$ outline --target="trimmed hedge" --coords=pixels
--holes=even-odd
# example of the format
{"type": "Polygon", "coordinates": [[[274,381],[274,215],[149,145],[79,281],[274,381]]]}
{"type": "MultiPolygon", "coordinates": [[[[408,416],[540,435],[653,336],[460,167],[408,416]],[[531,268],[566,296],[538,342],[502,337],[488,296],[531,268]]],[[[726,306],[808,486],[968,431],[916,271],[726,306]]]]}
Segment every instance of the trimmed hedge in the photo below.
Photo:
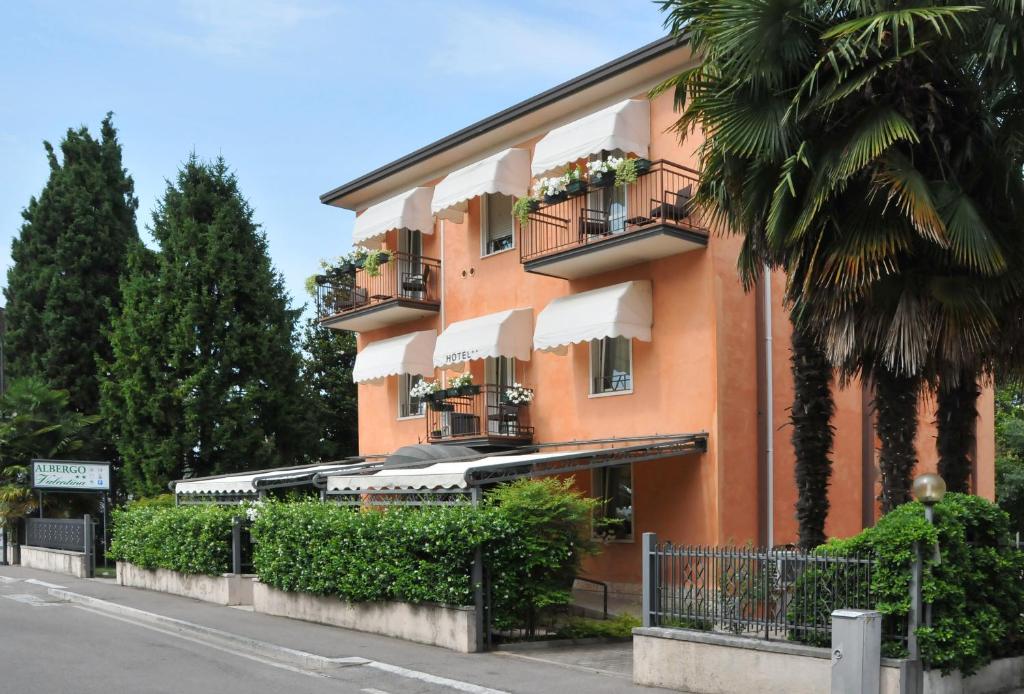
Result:
{"type": "Polygon", "coordinates": [[[148,569],[163,568],[187,574],[219,575],[230,571],[231,555],[231,532],[234,518],[241,514],[239,507],[203,506],[166,507],[159,505],[141,505],[125,510],[115,510],[113,514],[113,537],[109,553],[112,558],[148,569]]]}
{"type": "MultiPolygon", "coordinates": [[[[949,493],[935,508],[935,527],[926,522],[922,505],[917,502],[904,504],[882,517],[875,526],[852,538],[832,540],[821,547],[830,554],[874,555],[876,561],[870,585],[876,609],[889,618],[905,618],[910,608],[909,588],[915,541],[921,544],[924,562],[923,600],[932,604],[933,625],[916,630],[922,655],[930,667],[940,669],[946,674],[958,669],[969,676],[995,658],[1024,654],[1024,553],[1010,545],[1011,525],[1009,515],[990,502],[977,496],[949,493]],[[933,550],[937,541],[941,559],[935,563],[933,550]]],[[[894,650],[897,645],[889,642],[882,647],[889,655],[902,655],[894,650]]],[[[846,579],[843,575],[828,577],[840,582],[846,579]]]]}

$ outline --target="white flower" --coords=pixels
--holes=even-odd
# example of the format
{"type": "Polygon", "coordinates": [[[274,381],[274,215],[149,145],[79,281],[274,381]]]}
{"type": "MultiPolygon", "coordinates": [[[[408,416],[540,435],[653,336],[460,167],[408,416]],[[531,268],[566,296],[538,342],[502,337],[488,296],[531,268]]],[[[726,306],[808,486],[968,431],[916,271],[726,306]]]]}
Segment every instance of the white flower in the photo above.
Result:
{"type": "Polygon", "coordinates": [[[414,398],[422,398],[430,395],[438,391],[440,388],[439,384],[435,381],[431,381],[421,380],[412,387],[409,392],[410,396],[414,398]]]}
{"type": "Polygon", "coordinates": [[[505,397],[508,402],[512,404],[526,404],[532,402],[535,393],[530,389],[525,387],[516,381],[505,392],[505,397]]]}
{"type": "Polygon", "coordinates": [[[449,382],[449,386],[453,388],[459,388],[465,386],[472,385],[473,380],[471,372],[467,372],[453,378],[449,382]]]}

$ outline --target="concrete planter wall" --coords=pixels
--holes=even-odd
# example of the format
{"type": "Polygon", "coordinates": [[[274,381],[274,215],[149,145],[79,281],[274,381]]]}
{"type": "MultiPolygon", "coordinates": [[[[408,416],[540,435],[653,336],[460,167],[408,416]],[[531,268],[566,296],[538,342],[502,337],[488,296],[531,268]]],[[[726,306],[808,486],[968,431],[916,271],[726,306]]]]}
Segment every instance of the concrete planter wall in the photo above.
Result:
{"type": "Polygon", "coordinates": [[[433,645],[464,653],[475,652],[477,648],[476,617],[474,608],[392,602],[386,603],[348,603],[336,598],[305,593],[287,592],[253,581],[253,611],[388,636],[424,644],[433,645]]]}
{"type": "Polygon", "coordinates": [[[117,580],[120,585],[168,593],[222,605],[252,605],[253,575],[224,574],[219,576],[185,574],[165,569],[146,569],[124,562],[117,562],[117,580]]]}
{"type": "Polygon", "coordinates": [[[85,553],[30,546],[26,545],[20,545],[20,564],[25,567],[63,574],[81,578],[89,577],[89,568],[88,559],[85,553]]]}
{"type": "MultiPolygon", "coordinates": [[[[767,641],[714,633],[652,627],[633,629],[634,683],[702,694],[736,694],[759,691],[795,694],[820,694],[831,689],[831,650],[780,641],[767,641]]],[[[925,673],[923,694],[995,694],[1012,691],[1024,685],[1024,656],[994,661],[972,677],[964,678],[957,673],[943,678],[938,670],[925,673]]],[[[883,659],[880,670],[880,694],[905,694],[913,691],[910,662],[903,660],[883,659]]]]}

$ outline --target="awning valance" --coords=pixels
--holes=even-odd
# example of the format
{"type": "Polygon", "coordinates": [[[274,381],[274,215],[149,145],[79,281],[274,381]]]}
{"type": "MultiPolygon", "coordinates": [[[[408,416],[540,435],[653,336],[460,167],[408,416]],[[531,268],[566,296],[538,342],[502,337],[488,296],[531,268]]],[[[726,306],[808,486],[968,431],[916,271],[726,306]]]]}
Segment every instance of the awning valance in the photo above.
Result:
{"type": "Polygon", "coordinates": [[[432,187],[418,187],[367,208],[362,214],[357,216],[353,230],[353,245],[370,245],[380,241],[385,234],[391,230],[406,228],[428,234],[433,233],[433,220],[430,208],[433,191],[432,187]]]}
{"type": "Polygon", "coordinates": [[[437,339],[433,354],[433,365],[442,368],[458,368],[467,361],[499,356],[510,357],[527,362],[531,355],[532,309],[526,308],[503,311],[452,323],[437,339]]]}
{"type": "Polygon", "coordinates": [[[262,488],[277,486],[285,486],[292,482],[311,481],[312,476],[318,473],[341,472],[359,465],[359,463],[341,462],[261,470],[242,474],[219,476],[176,481],[174,485],[174,493],[181,495],[200,495],[205,496],[228,495],[254,495],[262,488]]]}
{"type": "Polygon", "coordinates": [[[462,221],[468,200],[487,193],[500,193],[505,195],[521,197],[527,193],[530,183],[530,159],[528,150],[511,148],[451,173],[435,187],[431,207],[433,213],[440,217],[458,222],[462,221]]]}
{"type": "Polygon", "coordinates": [[[646,100],[626,100],[563,126],[553,129],[536,144],[531,168],[534,177],[550,173],[578,159],[599,153],[604,150],[617,150],[646,157],[650,143],[650,103],[646,100]]]}
{"type": "Polygon", "coordinates": [[[560,351],[570,344],[619,336],[650,342],[653,317],[651,282],[647,280],[638,280],[553,299],[538,315],[534,334],[533,347],[542,351],[560,351]]]}
{"type": "Polygon", "coordinates": [[[361,350],[356,356],[353,372],[353,382],[362,383],[383,379],[393,375],[406,374],[428,376],[433,375],[433,365],[431,360],[437,335],[436,330],[428,330],[409,333],[404,335],[371,343],[361,350]]]}

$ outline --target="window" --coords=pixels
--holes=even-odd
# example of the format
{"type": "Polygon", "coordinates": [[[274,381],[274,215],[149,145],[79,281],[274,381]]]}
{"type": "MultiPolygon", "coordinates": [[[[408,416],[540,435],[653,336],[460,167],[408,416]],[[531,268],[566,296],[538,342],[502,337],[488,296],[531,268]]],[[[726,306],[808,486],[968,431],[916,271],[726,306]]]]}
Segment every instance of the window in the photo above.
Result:
{"type": "Polygon", "coordinates": [[[518,413],[518,408],[507,403],[504,396],[506,389],[515,383],[515,375],[516,359],[509,357],[487,357],[485,361],[485,384],[492,387],[486,389],[488,420],[488,433],[495,435],[508,434],[513,431],[517,431],[518,413]]]}
{"type": "Polygon", "coordinates": [[[591,367],[591,395],[622,393],[632,392],[632,344],[630,338],[620,337],[597,339],[590,343],[591,367]]]}
{"type": "MultiPolygon", "coordinates": [[[[614,186],[603,188],[592,188],[587,194],[587,217],[590,222],[599,224],[603,234],[622,232],[625,228],[628,215],[627,204],[629,185],[614,186]]],[[[625,156],[621,151],[615,150],[610,156],[621,157],[625,156]]],[[[604,157],[596,156],[592,160],[600,161],[604,157]]]]}
{"type": "Polygon", "coordinates": [[[633,498],[632,465],[626,464],[593,470],[593,495],[601,501],[597,510],[594,528],[594,534],[617,540],[633,540],[633,498]]]}
{"type": "Polygon", "coordinates": [[[481,255],[485,256],[513,248],[514,220],[512,213],[513,197],[500,194],[487,194],[481,197],[481,255]]]}
{"type": "Polygon", "coordinates": [[[398,386],[399,418],[403,418],[423,416],[425,412],[425,402],[420,399],[410,395],[410,390],[418,383],[422,381],[422,377],[418,375],[400,374],[398,381],[398,386]]]}

